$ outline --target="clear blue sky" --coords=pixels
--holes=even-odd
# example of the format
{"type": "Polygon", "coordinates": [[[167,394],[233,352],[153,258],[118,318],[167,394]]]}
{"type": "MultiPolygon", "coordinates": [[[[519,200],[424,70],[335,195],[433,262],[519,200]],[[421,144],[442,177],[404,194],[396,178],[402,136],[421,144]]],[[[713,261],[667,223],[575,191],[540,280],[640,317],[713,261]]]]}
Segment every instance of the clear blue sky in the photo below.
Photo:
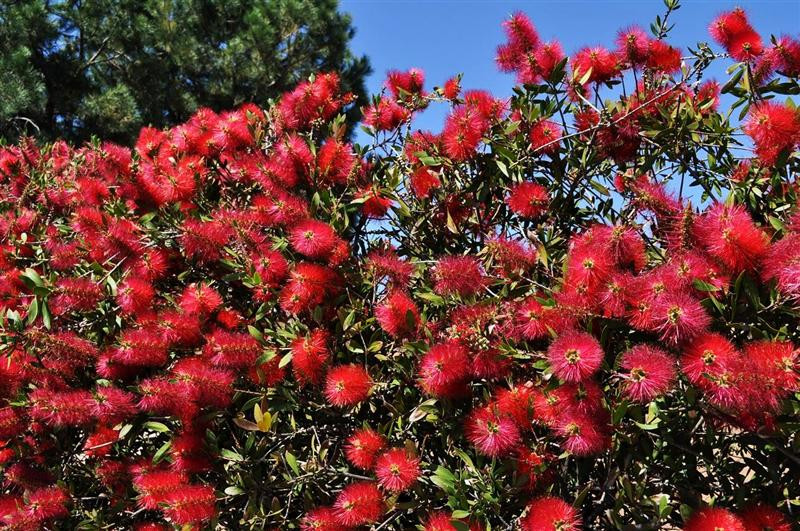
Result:
{"type": "MultiPolygon", "coordinates": [[[[426,89],[441,84],[453,74],[464,73],[461,87],[487,89],[497,96],[509,97],[515,76],[499,72],[494,64],[495,47],[505,40],[501,24],[513,11],[522,11],[530,17],[544,40],[559,39],[568,55],[585,45],[602,44],[612,48],[617,30],[636,23],[646,29],[656,16],[664,12],[663,0],[530,0],[526,1],[470,0],[341,0],[340,10],[351,14],[357,32],[351,46],[355,54],[367,54],[371,60],[374,71],[368,80],[368,90],[373,93],[380,90],[387,70],[419,67],[426,72],[426,89]]],[[[754,26],[767,41],[770,34],[799,34],[800,30],[800,0],[760,0],[746,1],[712,0],[683,0],[681,9],[672,14],[671,20],[676,23],[668,41],[685,49],[700,40],[710,41],[707,31],[708,24],[720,12],[739,5],[746,9],[754,26]]],[[[439,131],[446,109],[442,105],[427,110],[415,120],[415,127],[439,131]]]]}

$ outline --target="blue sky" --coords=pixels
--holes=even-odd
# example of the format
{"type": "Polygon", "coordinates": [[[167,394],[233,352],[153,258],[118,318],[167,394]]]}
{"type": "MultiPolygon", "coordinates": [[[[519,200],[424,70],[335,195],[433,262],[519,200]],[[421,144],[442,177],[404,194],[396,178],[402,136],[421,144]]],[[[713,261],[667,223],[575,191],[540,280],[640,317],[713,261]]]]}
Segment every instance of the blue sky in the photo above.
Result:
{"type": "MultiPolygon", "coordinates": [[[[341,0],[340,9],[351,14],[357,32],[351,46],[355,53],[369,55],[374,71],[368,80],[368,90],[373,93],[380,90],[387,70],[420,67],[426,72],[426,88],[431,88],[457,73],[463,73],[462,88],[487,89],[497,96],[509,96],[515,77],[498,71],[494,63],[495,48],[504,40],[501,24],[513,11],[522,11],[530,17],[544,40],[559,39],[568,55],[585,45],[601,44],[612,47],[618,29],[637,23],[646,29],[656,16],[664,12],[663,0],[530,0],[526,1],[472,0],[341,0]]],[[[681,8],[670,17],[676,24],[668,42],[684,47],[700,40],[710,41],[707,31],[708,24],[720,12],[740,5],[746,9],[754,26],[767,40],[769,34],[798,34],[800,30],[800,0],[729,1],[725,0],[683,0],[681,8]]],[[[446,108],[442,105],[425,110],[415,121],[415,127],[436,131],[440,129],[446,108]]]]}

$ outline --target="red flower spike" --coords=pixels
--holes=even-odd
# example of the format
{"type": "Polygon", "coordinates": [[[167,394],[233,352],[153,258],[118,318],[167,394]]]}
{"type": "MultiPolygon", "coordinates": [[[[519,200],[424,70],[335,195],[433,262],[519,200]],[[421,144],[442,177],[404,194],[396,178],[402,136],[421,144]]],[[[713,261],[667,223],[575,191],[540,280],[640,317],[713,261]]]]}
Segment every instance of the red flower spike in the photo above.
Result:
{"type": "Polygon", "coordinates": [[[350,484],[339,493],[333,506],[337,522],[348,527],[353,527],[375,523],[386,510],[386,506],[382,496],[376,485],[371,482],[362,481],[350,484]]]}
{"type": "Polygon", "coordinates": [[[387,444],[386,438],[373,430],[368,428],[364,428],[356,431],[347,440],[344,450],[346,458],[352,465],[364,470],[369,470],[373,468],[378,454],[387,444]]]}
{"type": "Polygon", "coordinates": [[[473,410],[468,417],[465,424],[465,435],[468,440],[480,453],[492,457],[499,457],[508,455],[519,442],[521,437],[518,427],[513,420],[497,411],[495,407],[490,406],[473,410]]]}
{"type": "Polygon", "coordinates": [[[671,355],[659,348],[645,345],[637,345],[623,355],[620,364],[626,371],[623,391],[631,400],[639,402],[648,402],[669,391],[675,378],[675,361],[671,355]]]}
{"type": "Polygon", "coordinates": [[[553,371],[558,377],[567,382],[579,382],[588,378],[598,370],[604,359],[604,353],[601,346],[594,337],[585,332],[565,332],[553,342],[548,349],[547,356],[553,371]]]}
{"type": "Polygon", "coordinates": [[[330,404],[340,407],[346,407],[353,406],[367,399],[373,383],[369,375],[365,369],[358,365],[352,364],[350,365],[342,365],[330,368],[326,377],[324,392],[326,398],[330,404]]]}
{"type": "Polygon", "coordinates": [[[520,521],[520,526],[523,531],[577,531],[581,529],[581,519],[577,510],[561,499],[551,496],[543,496],[533,500],[529,505],[526,513],[520,521]]]}
{"type": "Polygon", "coordinates": [[[744,525],[740,519],[732,513],[725,509],[714,507],[709,507],[695,512],[683,527],[684,531],[717,531],[721,530],[728,531],[745,531],[744,525]]]}
{"type": "Polygon", "coordinates": [[[387,451],[378,457],[375,463],[375,473],[379,483],[384,489],[393,492],[402,492],[409,489],[416,481],[420,475],[419,459],[409,454],[405,448],[394,448],[387,451]]]}

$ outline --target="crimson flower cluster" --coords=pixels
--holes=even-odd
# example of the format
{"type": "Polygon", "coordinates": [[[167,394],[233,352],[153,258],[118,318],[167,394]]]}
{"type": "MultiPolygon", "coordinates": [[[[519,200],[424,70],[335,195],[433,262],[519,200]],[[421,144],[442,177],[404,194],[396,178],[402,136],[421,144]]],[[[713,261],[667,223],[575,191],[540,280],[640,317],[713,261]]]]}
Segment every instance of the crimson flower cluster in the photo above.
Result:
{"type": "Polygon", "coordinates": [[[800,212],[797,183],[800,112],[783,96],[799,92],[800,42],[792,36],[763,40],[739,8],[716,17],[709,29],[724,55],[702,46],[685,52],[667,42],[667,17],[657,19],[651,36],[637,25],[620,30],[613,47],[587,47],[566,55],[558,41],[542,42],[530,19],[518,12],[504,23],[507,40],[497,48],[497,66],[519,82],[508,100],[463,87],[459,75],[428,91],[422,70],[390,71],[381,94],[360,105],[367,145],[352,142],[343,117],[355,102],[334,73],[317,73],[265,109],[250,103],[224,113],[200,108],[189,121],[166,130],[144,128],[133,148],[103,142],[74,147],[60,141],[42,147],[30,139],[0,149],[0,525],[14,530],[107,526],[140,530],[222,528],[337,530],[368,528],[576,530],[586,528],[662,528],[789,531],[800,500],[795,434],[800,406],[800,212]],[[439,133],[413,129],[414,116],[431,104],[449,107],[439,133]],[[727,84],[704,79],[704,70],[722,55],[735,61],[727,84]],[[729,111],[742,106],[740,124],[729,111]]]}

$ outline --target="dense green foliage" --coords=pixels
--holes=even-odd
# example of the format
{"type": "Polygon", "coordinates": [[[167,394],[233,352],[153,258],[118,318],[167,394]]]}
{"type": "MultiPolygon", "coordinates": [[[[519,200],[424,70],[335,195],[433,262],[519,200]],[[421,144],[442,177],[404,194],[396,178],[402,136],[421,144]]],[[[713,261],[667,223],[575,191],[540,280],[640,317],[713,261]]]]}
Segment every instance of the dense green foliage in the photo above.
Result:
{"type": "Polygon", "coordinates": [[[339,71],[345,89],[364,97],[363,79],[370,69],[366,57],[354,57],[347,48],[354,31],[348,16],[337,11],[337,0],[23,0],[0,2],[0,50],[0,137],[15,138],[21,133],[39,133],[50,140],[59,137],[78,142],[93,136],[130,143],[142,126],[164,127],[184,121],[200,107],[207,106],[215,110],[227,109],[249,101],[265,104],[315,71],[339,71]]]}

